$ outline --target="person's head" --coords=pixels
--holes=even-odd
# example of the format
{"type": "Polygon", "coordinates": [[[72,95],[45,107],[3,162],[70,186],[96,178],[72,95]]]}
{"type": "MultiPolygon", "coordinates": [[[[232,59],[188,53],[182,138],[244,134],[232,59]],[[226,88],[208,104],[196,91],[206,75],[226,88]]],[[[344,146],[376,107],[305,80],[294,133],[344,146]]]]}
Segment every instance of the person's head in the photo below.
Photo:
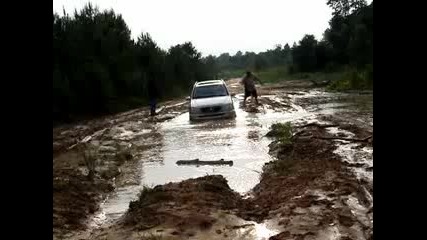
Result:
{"type": "Polygon", "coordinates": [[[252,75],[251,71],[247,71],[246,74],[247,76],[251,76],[252,75]]]}

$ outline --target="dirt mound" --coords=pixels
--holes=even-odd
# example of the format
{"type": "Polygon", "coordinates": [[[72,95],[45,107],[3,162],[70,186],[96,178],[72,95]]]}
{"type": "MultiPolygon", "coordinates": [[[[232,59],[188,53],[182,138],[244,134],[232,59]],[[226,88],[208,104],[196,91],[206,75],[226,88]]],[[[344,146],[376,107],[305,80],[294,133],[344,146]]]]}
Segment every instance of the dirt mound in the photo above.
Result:
{"type": "Polygon", "coordinates": [[[165,185],[157,186],[151,189],[143,189],[138,200],[130,203],[128,211],[123,221],[124,225],[134,227],[139,230],[148,229],[160,225],[168,226],[177,228],[181,232],[189,228],[207,229],[215,222],[214,218],[210,217],[210,213],[217,209],[228,210],[235,209],[239,207],[241,200],[239,194],[230,189],[225,178],[219,175],[212,175],[194,179],[190,179],[177,183],[170,183],[165,185]]]}
{"type": "Polygon", "coordinates": [[[277,150],[277,154],[278,160],[266,164],[262,176],[260,183],[253,189],[254,198],[250,200],[256,208],[243,214],[244,218],[257,221],[264,219],[270,211],[277,209],[287,204],[292,197],[299,196],[303,194],[307,189],[313,188],[317,181],[322,178],[330,171],[339,171],[341,164],[340,159],[332,151],[336,148],[324,140],[312,139],[309,140],[301,138],[297,138],[293,145],[280,145],[280,143],[274,143],[280,146],[277,150]]]}

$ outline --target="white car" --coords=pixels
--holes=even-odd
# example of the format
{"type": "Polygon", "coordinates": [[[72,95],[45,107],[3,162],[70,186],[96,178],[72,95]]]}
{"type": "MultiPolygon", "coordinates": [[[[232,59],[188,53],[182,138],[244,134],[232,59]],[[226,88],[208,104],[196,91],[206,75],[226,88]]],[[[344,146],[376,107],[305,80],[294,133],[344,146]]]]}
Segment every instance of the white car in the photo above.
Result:
{"type": "Polygon", "coordinates": [[[207,119],[228,118],[235,118],[236,116],[232,98],[224,81],[222,80],[210,80],[208,81],[196,82],[193,87],[190,98],[190,107],[189,111],[190,121],[197,120],[207,119]]]}

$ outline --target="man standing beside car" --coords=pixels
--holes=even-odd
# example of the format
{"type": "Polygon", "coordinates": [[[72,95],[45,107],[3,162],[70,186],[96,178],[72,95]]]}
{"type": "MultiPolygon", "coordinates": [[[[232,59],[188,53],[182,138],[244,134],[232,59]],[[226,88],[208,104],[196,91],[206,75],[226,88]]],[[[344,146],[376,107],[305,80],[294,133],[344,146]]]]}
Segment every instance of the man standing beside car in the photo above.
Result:
{"type": "Polygon", "coordinates": [[[155,116],[156,114],[156,109],[157,101],[159,97],[159,89],[158,82],[156,82],[154,78],[150,78],[149,80],[148,78],[148,93],[150,109],[150,116],[155,116]]]}
{"type": "Polygon", "coordinates": [[[249,71],[248,70],[243,78],[242,77],[241,84],[245,85],[244,86],[244,97],[243,106],[245,106],[247,97],[252,96],[250,97],[255,98],[256,103],[257,105],[259,104],[258,99],[258,97],[255,85],[255,81],[260,83],[261,85],[262,83],[253,73],[249,71]]]}

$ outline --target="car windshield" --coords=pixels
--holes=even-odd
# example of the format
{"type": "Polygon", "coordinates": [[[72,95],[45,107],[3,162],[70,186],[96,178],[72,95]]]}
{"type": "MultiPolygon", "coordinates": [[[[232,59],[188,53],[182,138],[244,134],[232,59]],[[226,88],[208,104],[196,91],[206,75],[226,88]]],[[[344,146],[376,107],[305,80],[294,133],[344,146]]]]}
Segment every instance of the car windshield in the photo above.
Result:
{"type": "Polygon", "coordinates": [[[226,89],[224,85],[209,85],[205,86],[200,86],[195,88],[193,96],[194,99],[203,98],[215,97],[220,96],[227,96],[228,94],[226,89]]]}

